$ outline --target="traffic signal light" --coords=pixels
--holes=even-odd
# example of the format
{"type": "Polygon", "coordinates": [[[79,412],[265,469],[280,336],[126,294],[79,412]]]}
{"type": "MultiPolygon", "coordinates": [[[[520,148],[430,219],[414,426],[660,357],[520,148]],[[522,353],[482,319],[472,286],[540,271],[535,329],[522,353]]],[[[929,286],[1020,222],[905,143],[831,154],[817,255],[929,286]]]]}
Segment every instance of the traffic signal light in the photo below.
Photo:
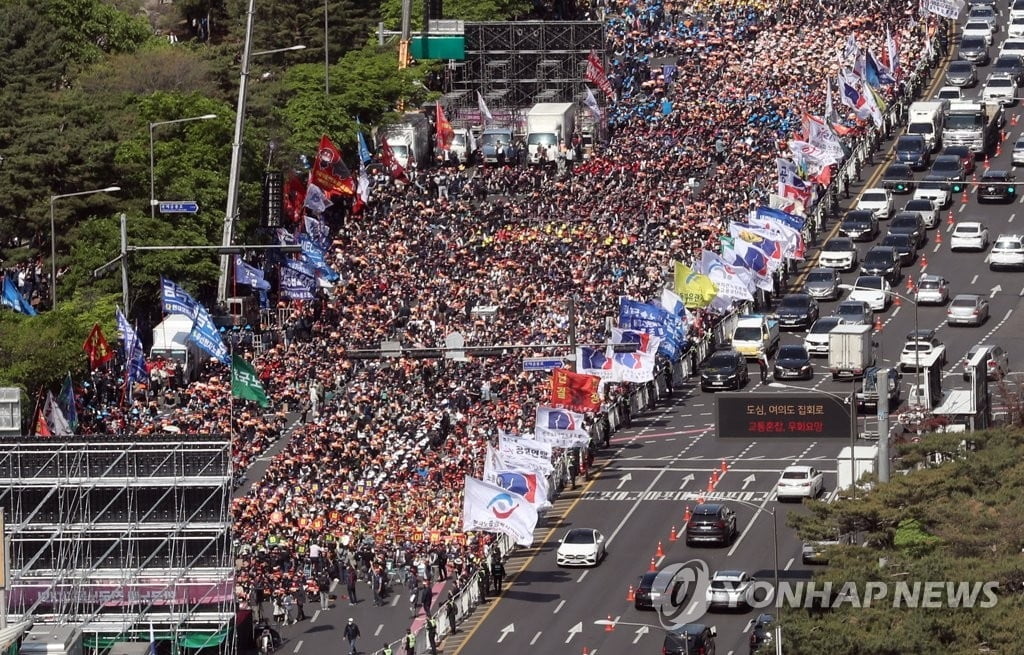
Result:
{"type": "Polygon", "coordinates": [[[901,192],[906,190],[907,188],[905,184],[901,183],[897,183],[896,188],[896,190],[901,192]]]}
{"type": "Polygon", "coordinates": [[[261,228],[277,228],[282,226],[283,214],[283,174],[279,172],[267,172],[264,178],[261,207],[261,228]]]}
{"type": "Polygon", "coordinates": [[[963,185],[959,183],[954,183],[952,186],[952,192],[956,193],[960,193],[963,189],[963,185]]]}
{"type": "Polygon", "coordinates": [[[1011,194],[1015,192],[1015,187],[1013,186],[1009,186],[1007,190],[1008,190],[1008,193],[1012,193],[1011,194]]]}

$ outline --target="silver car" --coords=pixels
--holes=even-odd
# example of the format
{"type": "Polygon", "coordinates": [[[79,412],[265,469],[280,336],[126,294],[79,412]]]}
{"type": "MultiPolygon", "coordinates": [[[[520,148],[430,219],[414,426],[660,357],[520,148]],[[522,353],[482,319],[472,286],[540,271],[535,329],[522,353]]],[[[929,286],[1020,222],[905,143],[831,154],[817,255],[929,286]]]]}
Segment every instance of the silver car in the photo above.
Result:
{"type": "Polygon", "coordinates": [[[840,279],[836,269],[822,267],[813,269],[809,272],[804,285],[804,292],[816,299],[823,300],[836,300],[839,296],[839,286],[840,279]]]}
{"type": "Polygon", "coordinates": [[[949,300],[949,281],[937,275],[922,274],[917,285],[916,300],[919,304],[932,304],[943,305],[949,300]]]}
{"type": "Polygon", "coordinates": [[[832,315],[841,318],[846,324],[857,325],[872,325],[873,312],[866,302],[862,301],[851,301],[847,300],[838,304],[832,315]]]}
{"type": "Polygon", "coordinates": [[[1001,346],[992,344],[978,344],[971,347],[963,361],[963,378],[966,382],[970,377],[968,363],[980,349],[986,351],[989,357],[987,364],[987,375],[988,379],[995,380],[1002,379],[1010,369],[1007,353],[1001,346]]]}
{"type": "Polygon", "coordinates": [[[989,301],[981,295],[973,294],[957,294],[947,308],[947,324],[951,326],[956,325],[967,325],[980,326],[986,321],[989,315],[989,301]]]}

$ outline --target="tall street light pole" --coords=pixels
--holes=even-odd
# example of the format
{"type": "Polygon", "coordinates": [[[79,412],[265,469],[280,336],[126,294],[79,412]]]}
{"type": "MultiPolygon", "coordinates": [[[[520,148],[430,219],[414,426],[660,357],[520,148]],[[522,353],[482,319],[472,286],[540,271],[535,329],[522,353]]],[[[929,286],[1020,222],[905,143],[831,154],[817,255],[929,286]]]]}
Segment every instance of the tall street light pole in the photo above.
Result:
{"type": "Polygon", "coordinates": [[[56,308],[57,303],[56,286],[57,288],[56,266],[55,227],[55,212],[54,208],[56,200],[64,198],[83,196],[101,193],[113,193],[121,190],[119,186],[112,186],[104,188],[64,194],[51,195],[50,200],[50,220],[51,242],[51,308],[56,308]]]}
{"type": "MultiPolygon", "coordinates": [[[[249,0],[246,17],[246,30],[241,63],[240,85],[236,109],[236,117],[230,166],[228,194],[223,228],[222,247],[230,247],[233,239],[234,223],[237,217],[237,209],[241,169],[242,145],[247,95],[247,88],[250,71],[250,61],[252,57],[305,49],[306,45],[297,45],[289,47],[256,52],[251,51],[255,6],[255,0],[249,0]]],[[[230,267],[230,255],[221,255],[220,270],[218,285],[218,302],[226,302],[228,285],[228,275],[230,267]]]]}
{"type": "Polygon", "coordinates": [[[206,114],[201,116],[154,122],[149,123],[149,159],[150,189],[149,202],[151,209],[151,218],[155,220],[156,207],[158,203],[155,196],[155,173],[154,150],[154,130],[158,126],[204,120],[208,120],[216,118],[217,114],[206,114]]]}

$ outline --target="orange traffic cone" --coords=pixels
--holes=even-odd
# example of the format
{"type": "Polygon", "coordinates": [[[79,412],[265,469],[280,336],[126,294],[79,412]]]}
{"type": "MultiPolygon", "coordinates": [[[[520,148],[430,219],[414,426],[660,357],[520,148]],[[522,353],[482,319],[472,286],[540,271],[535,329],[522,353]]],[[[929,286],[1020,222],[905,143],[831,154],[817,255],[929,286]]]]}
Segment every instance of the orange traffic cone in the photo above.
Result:
{"type": "Polygon", "coordinates": [[[924,254],[921,257],[921,266],[922,272],[926,267],[927,269],[928,263],[927,258],[924,254]]]}
{"type": "Polygon", "coordinates": [[[633,586],[629,585],[626,599],[628,603],[635,601],[635,592],[633,586]]]}
{"type": "Polygon", "coordinates": [[[906,279],[907,280],[906,287],[906,291],[909,293],[913,292],[915,287],[914,283],[913,278],[908,276],[906,279]]]}
{"type": "Polygon", "coordinates": [[[939,244],[943,243],[943,238],[941,230],[936,232],[935,240],[936,244],[939,244]]]}
{"type": "Polygon", "coordinates": [[[1001,130],[1000,135],[1001,135],[1000,140],[1004,142],[1007,138],[1007,132],[1004,128],[1004,130],[1001,130]]]}
{"type": "Polygon", "coordinates": [[[704,495],[699,495],[697,499],[697,504],[704,504],[705,500],[705,499],[704,495]]]}
{"type": "Polygon", "coordinates": [[[961,204],[965,204],[969,202],[969,199],[967,190],[966,186],[965,186],[962,192],[961,199],[961,204]]]}
{"type": "Polygon", "coordinates": [[[875,319],[873,328],[875,332],[881,332],[883,328],[882,322],[880,316],[876,316],[875,319]]]}
{"type": "Polygon", "coordinates": [[[894,295],[893,298],[893,305],[896,307],[901,307],[902,302],[900,296],[898,295],[894,295]]]}
{"type": "Polygon", "coordinates": [[[990,166],[989,156],[986,154],[983,164],[985,169],[987,170],[991,167],[990,166]]]}
{"type": "Polygon", "coordinates": [[[613,632],[614,630],[614,624],[610,615],[608,615],[607,622],[605,626],[605,632],[613,632]]]}
{"type": "Polygon", "coordinates": [[[714,484],[713,480],[709,476],[709,478],[706,490],[709,493],[713,491],[714,489],[714,484]]]}
{"type": "Polygon", "coordinates": [[[691,510],[689,506],[686,506],[685,508],[683,520],[685,524],[691,520],[691,510]]]}
{"type": "Polygon", "coordinates": [[[654,557],[650,560],[649,572],[657,572],[657,568],[654,557]]]}
{"type": "Polygon", "coordinates": [[[662,542],[659,541],[655,556],[658,558],[665,557],[663,549],[662,542]]]}
{"type": "Polygon", "coordinates": [[[712,477],[713,483],[716,487],[720,478],[719,473],[717,470],[713,470],[711,478],[712,477]]]}
{"type": "Polygon", "coordinates": [[[724,458],[721,462],[721,469],[722,473],[723,473],[727,472],[728,468],[727,462],[724,458]]]}
{"type": "Polygon", "coordinates": [[[678,540],[677,535],[676,526],[673,525],[671,529],[669,540],[670,542],[674,542],[678,540]]]}
{"type": "Polygon", "coordinates": [[[996,151],[996,155],[997,157],[1002,155],[1002,148],[1001,143],[998,143],[997,146],[996,151]]]}
{"type": "Polygon", "coordinates": [[[589,651],[587,647],[584,646],[583,648],[582,655],[589,655],[589,651]]]}
{"type": "Polygon", "coordinates": [[[953,226],[955,225],[955,221],[952,210],[951,210],[948,215],[947,224],[949,226],[953,226]]]}

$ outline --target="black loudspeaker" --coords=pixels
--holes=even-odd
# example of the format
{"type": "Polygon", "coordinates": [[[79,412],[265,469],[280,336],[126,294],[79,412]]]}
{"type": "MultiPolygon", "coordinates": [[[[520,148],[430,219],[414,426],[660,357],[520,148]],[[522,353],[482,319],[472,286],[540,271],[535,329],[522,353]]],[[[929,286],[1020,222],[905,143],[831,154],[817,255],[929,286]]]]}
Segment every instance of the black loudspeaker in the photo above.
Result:
{"type": "Polygon", "coordinates": [[[264,178],[261,207],[261,227],[268,228],[277,228],[282,226],[283,218],[283,174],[279,172],[267,172],[264,178]]]}
{"type": "Polygon", "coordinates": [[[425,25],[429,27],[429,21],[434,20],[439,20],[443,19],[443,0],[424,0],[424,20],[426,21],[425,25]]]}

